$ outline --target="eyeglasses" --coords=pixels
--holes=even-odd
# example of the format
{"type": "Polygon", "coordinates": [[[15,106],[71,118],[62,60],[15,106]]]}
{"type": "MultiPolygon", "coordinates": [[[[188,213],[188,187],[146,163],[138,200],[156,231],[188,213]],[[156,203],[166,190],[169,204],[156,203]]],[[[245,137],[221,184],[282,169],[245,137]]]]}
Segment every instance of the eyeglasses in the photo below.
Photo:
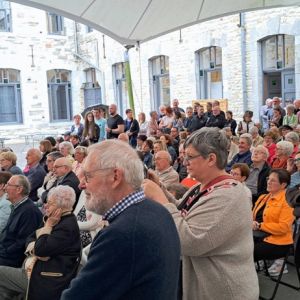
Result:
{"type": "Polygon", "coordinates": [[[265,152],[257,150],[254,150],[253,153],[254,154],[262,155],[261,154],[267,155],[265,152]]]}
{"type": "Polygon", "coordinates": [[[296,158],[298,159],[293,159],[293,163],[299,162],[300,160],[300,158],[296,158]]]}
{"type": "Polygon", "coordinates": [[[91,171],[88,172],[84,171],[83,172],[83,173],[86,183],[89,183],[89,179],[92,177],[88,174],[93,173],[99,171],[110,169],[114,169],[114,167],[107,167],[109,168],[104,168],[91,171]]]}
{"type": "Polygon", "coordinates": [[[191,165],[190,164],[190,160],[192,160],[203,155],[200,154],[195,156],[191,156],[188,158],[186,158],[185,154],[183,154],[183,158],[187,166],[191,165]]]}
{"type": "Polygon", "coordinates": [[[46,160],[46,164],[47,163],[53,162],[53,160],[46,160]]]}
{"type": "Polygon", "coordinates": [[[46,204],[53,206],[58,206],[58,204],[56,204],[50,201],[46,201],[46,204]]]}
{"type": "Polygon", "coordinates": [[[278,150],[278,151],[281,150],[282,151],[284,149],[278,148],[276,146],[275,151],[278,150]]]}
{"type": "Polygon", "coordinates": [[[53,170],[57,169],[61,167],[65,166],[67,165],[62,165],[60,166],[53,166],[53,170]]]}
{"type": "Polygon", "coordinates": [[[234,172],[230,172],[230,175],[235,176],[243,176],[241,174],[235,173],[234,172]]]}
{"type": "Polygon", "coordinates": [[[11,187],[12,186],[19,187],[21,185],[15,185],[7,183],[6,185],[5,183],[5,187],[11,187]]]}
{"type": "Polygon", "coordinates": [[[167,159],[168,158],[163,158],[158,157],[154,158],[154,161],[159,161],[163,159],[167,159]]]}
{"type": "Polygon", "coordinates": [[[279,182],[273,179],[270,179],[270,177],[266,177],[266,180],[271,183],[277,183],[279,182]]]}

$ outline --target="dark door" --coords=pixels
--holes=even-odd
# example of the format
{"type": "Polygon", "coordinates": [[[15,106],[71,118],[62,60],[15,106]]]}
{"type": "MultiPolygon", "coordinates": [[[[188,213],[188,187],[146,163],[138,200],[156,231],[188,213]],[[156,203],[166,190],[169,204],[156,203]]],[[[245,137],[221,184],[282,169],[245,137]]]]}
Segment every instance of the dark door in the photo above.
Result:
{"type": "Polygon", "coordinates": [[[281,78],[281,73],[268,73],[266,77],[267,81],[267,98],[280,97],[282,97],[282,93],[281,78]]]}

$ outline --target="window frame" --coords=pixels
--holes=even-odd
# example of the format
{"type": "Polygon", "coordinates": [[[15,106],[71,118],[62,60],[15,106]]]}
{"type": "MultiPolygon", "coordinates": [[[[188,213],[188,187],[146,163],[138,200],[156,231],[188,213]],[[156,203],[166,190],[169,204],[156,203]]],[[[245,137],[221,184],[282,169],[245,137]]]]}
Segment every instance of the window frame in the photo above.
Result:
{"type": "Polygon", "coordinates": [[[4,12],[4,24],[5,28],[4,29],[0,29],[0,32],[11,32],[11,18],[8,17],[8,15],[11,16],[11,9],[9,8],[5,8],[2,4],[1,6],[2,2],[0,0],[0,11],[4,12]]]}
{"type": "Polygon", "coordinates": [[[48,35],[56,35],[65,36],[64,20],[62,16],[55,14],[56,13],[47,12],[47,23],[48,35]],[[57,20],[58,27],[58,31],[56,32],[51,32],[51,24],[50,20],[51,16],[56,16],[57,20]]]}
{"type": "Polygon", "coordinates": [[[51,70],[47,70],[47,72],[54,70],[55,72],[55,81],[53,82],[48,82],[48,77],[47,80],[48,101],[49,105],[49,117],[50,123],[69,122],[72,120],[73,111],[72,102],[72,91],[71,78],[72,72],[68,70],[62,69],[49,69],[51,70]],[[63,86],[65,87],[66,99],[65,97],[66,103],[67,118],[63,119],[56,119],[52,116],[54,116],[53,109],[54,109],[52,99],[52,87],[55,86],[63,86]],[[66,82],[62,82],[61,78],[61,74],[63,71],[67,71],[69,76],[68,81],[66,82]],[[59,76],[56,75],[59,73],[59,76]]]}
{"type": "Polygon", "coordinates": [[[0,87],[13,87],[14,91],[15,106],[16,120],[15,122],[6,122],[8,121],[3,122],[2,123],[0,119],[0,126],[4,126],[10,124],[23,124],[23,119],[22,100],[22,93],[21,84],[20,80],[15,82],[10,82],[9,79],[9,70],[17,70],[19,74],[19,79],[20,77],[20,70],[7,68],[7,75],[5,78],[4,75],[3,68],[0,68],[2,82],[0,82],[0,87]]]}
{"type": "Polygon", "coordinates": [[[221,72],[221,84],[222,88],[221,93],[222,93],[221,97],[222,99],[224,94],[223,89],[223,74],[222,70],[223,64],[223,60],[222,56],[223,54],[222,47],[216,46],[209,46],[211,47],[206,47],[198,50],[197,52],[196,50],[196,74],[197,90],[198,98],[201,99],[208,99],[208,85],[207,87],[208,79],[208,73],[215,72],[221,72]],[[209,62],[208,60],[209,67],[203,68],[201,66],[201,56],[202,54],[209,49],[209,62]],[[221,66],[216,67],[217,63],[217,49],[218,47],[221,51],[221,66]],[[214,53],[212,61],[211,59],[211,50],[214,49],[214,53]],[[203,84],[204,90],[202,93],[202,85],[201,81],[203,78],[203,84]]]}

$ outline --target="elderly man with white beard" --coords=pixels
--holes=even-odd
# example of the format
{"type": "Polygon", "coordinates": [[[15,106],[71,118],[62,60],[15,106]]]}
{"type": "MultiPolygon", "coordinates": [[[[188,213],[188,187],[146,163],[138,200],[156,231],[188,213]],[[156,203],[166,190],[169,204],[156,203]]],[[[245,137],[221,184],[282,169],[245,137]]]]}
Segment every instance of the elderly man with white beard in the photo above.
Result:
{"type": "Polygon", "coordinates": [[[143,165],[134,149],[120,140],[107,140],[90,147],[84,169],[84,178],[79,185],[86,193],[86,209],[102,216],[106,226],[101,229],[95,237],[88,256],[88,260],[76,279],[72,281],[70,288],[63,293],[62,300],[87,299],[91,300],[96,299],[117,299],[172,300],[176,298],[178,280],[179,276],[180,252],[180,242],[173,219],[166,209],[150,199],[146,198],[141,186],[144,176],[143,165]]]}

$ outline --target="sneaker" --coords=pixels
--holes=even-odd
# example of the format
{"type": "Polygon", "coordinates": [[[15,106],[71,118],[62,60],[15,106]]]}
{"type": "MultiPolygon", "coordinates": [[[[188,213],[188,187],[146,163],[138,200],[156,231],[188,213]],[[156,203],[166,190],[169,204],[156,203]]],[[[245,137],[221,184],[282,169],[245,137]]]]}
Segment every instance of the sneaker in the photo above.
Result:
{"type": "MultiPolygon", "coordinates": [[[[272,276],[279,276],[279,275],[281,271],[283,260],[276,260],[270,268],[268,268],[269,275],[272,276]]],[[[286,264],[283,271],[283,275],[284,274],[288,273],[287,266],[286,264]]]]}

